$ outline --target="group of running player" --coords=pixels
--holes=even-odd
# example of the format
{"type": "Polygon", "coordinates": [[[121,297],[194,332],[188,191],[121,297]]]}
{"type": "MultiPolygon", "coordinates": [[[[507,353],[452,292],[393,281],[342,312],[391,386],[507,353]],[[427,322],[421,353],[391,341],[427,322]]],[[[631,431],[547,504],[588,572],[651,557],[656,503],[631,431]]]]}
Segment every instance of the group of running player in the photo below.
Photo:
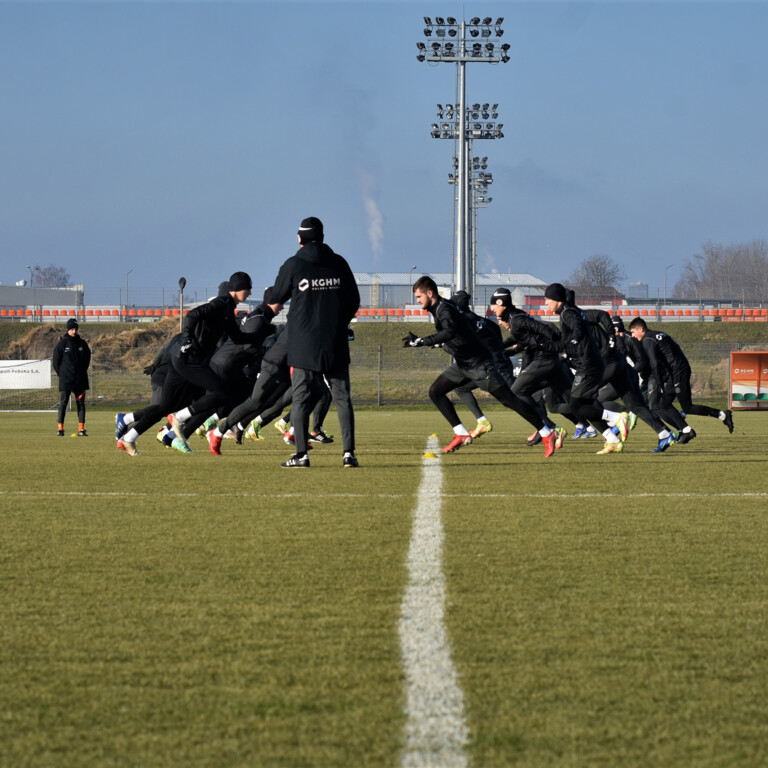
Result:
{"type": "Polygon", "coordinates": [[[574,293],[558,282],[547,285],[544,305],[559,318],[559,330],[553,323],[539,321],[513,305],[510,289],[500,288],[492,294],[490,309],[499,325],[471,311],[469,295],[462,291],[444,299],[433,279],[424,275],[412,286],[417,303],[432,315],[437,332],[422,338],[410,333],[402,340],[406,347],[437,346],[452,355],[451,363],[430,386],[429,397],[453,428],[454,436],[441,452],[453,452],[493,429],[471,391],[477,387],[520,415],[535,428],[527,444],[543,443],[546,459],[562,447],[568,430],[556,424],[548,414],[554,414],[574,424],[574,438],[603,436],[604,442],[598,454],[622,452],[629,432],[640,419],[656,432],[659,441],[653,452],[662,453],[672,445],[688,443],[697,436],[686,420],[687,414],[718,418],[733,433],[732,411],[692,403],[690,364],[677,343],[665,331],[651,331],[640,316],[631,320],[628,336],[621,318],[600,309],[582,309],[576,305],[574,293]],[[464,425],[448,395],[453,390],[475,417],[478,424],[471,431],[464,425]],[[522,368],[516,377],[508,356],[520,358],[522,368]],[[509,333],[504,339],[500,328],[509,333]]]}

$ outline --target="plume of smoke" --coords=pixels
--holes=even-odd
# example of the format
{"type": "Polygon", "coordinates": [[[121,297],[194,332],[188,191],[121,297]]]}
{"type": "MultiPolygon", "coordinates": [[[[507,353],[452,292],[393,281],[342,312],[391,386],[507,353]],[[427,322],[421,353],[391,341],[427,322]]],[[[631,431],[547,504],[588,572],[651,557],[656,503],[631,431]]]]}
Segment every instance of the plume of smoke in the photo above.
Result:
{"type": "Polygon", "coordinates": [[[383,231],[383,217],[379,209],[378,204],[375,198],[374,187],[374,179],[369,173],[361,172],[360,177],[362,197],[367,219],[368,234],[374,258],[378,260],[382,257],[384,252],[383,243],[384,236],[383,231]]]}

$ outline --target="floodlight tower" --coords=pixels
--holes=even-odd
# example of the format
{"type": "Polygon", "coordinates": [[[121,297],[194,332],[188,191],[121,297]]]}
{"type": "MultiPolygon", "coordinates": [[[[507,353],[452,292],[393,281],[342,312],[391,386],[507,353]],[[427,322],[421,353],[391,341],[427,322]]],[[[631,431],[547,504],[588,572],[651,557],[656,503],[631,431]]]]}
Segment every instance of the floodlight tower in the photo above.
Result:
{"type": "MultiPolygon", "coordinates": [[[[476,278],[478,262],[477,255],[477,209],[486,207],[494,200],[489,194],[489,186],[493,183],[493,175],[488,169],[487,157],[472,157],[470,162],[468,180],[470,193],[469,198],[469,241],[470,289],[466,289],[475,299],[476,293],[476,278]]],[[[448,174],[448,183],[458,187],[458,158],[454,156],[454,172],[448,174]]],[[[456,194],[454,194],[454,203],[456,203],[456,194]]]]}
{"type": "MultiPolygon", "coordinates": [[[[489,39],[493,36],[500,38],[503,34],[503,18],[499,17],[494,24],[492,17],[474,17],[468,22],[463,20],[459,22],[453,17],[435,17],[434,21],[429,17],[424,17],[424,36],[430,39],[433,35],[438,39],[427,44],[421,42],[417,43],[418,52],[417,60],[433,63],[448,62],[457,64],[457,70],[459,102],[451,111],[456,117],[453,129],[449,123],[439,127],[436,135],[436,123],[432,127],[432,137],[437,138],[453,138],[458,144],[458,177],[457,181],[456,252],[455,290],[471,290],[474,276],[470,260],[469,230],[470,226],[470,197],[468,160],[469,154],[468,142],[475,138],[502,138],[498,136],[482,135],[489,132],[480,124],[470,123],[466,102],[466,87],[465,64],[478,62],[491,63],[505,63],[509,61],[509,44],[498,45],[489,39]],[[476,38],[487,41],[482,44],[476,38]]],[[[442,110],[438,104],[438,114],[442,110]]]]}
{"type": "MultiPolygon", "coordinates": [[[[476,271],[476,238],[472,230],[476,218],[473,213],[473,198],[471,193],[472,169],[469,165],[474,141],[504,138],[503,123],[498,122],[498,104],[484,104],[474,103],[462,112],[457,104],[437,105],[437,117],[440,122],[431,125],[431,137],[439,139],[451,139],[458,144],[458,153],[454,155],[454,182],[458,193],[454,196],[457,244],[455,265],[457,285],[462,281],[469,293],[473,294],[476,271]],[[467,147],[462,160],[461,147],[467,147]],[[463,231],[463,249],[459,245],[463,231]]],[[[472,163],[479,162],[479,158],[473,158],[472,163]]],[[[482,160],[487,164],[487,157],[482,160]]]]}

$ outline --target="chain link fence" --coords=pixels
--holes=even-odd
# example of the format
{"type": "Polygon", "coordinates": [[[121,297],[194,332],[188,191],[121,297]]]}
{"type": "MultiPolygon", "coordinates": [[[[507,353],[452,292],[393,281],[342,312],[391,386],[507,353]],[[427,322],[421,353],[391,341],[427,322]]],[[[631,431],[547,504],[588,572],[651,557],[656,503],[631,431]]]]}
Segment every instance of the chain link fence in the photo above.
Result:
{"type": "MultiPolygon", "coordinates": [[[[380,345],[365,346],[355,343],[350,346],[353,401],[358,405],[427,405],[429,385],[448,363],[448,356],[433,349],[404,349],[380,345]]],[[[156,349],[132,349],[115,354],[95,348],[93,352],[89,390],[86,401],[89,407],[98,406],[117,410],[148,404],[151,390],[149,377],[141,372],[153,361],[156,349]]],[[[754,346],[742,343],[698,343],[686,345],[685,351],[693,370],[693,392],[697,399],[725,404],[729,394],[729,352],[748,349],[754,346]]],[[[0,410],[56,410],[58,402],[58,382],[54,374],[51,388],[34,390],[0,390],[0,410]]],[[[478,398],[488,397],[483,393],[478,393],[478,398]]]]}

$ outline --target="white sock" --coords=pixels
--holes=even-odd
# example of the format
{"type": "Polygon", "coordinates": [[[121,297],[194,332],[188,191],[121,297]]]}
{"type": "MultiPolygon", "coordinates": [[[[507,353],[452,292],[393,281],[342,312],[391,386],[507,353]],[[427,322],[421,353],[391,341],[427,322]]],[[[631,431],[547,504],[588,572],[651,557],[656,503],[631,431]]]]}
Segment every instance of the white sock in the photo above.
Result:
{"type": "Polygon", "coordinates": [[[261,415],[258,415],[253,421],[260,425],[263,423],[261,415]]]}
{"type": "Polygon", "coordinates": [[[129,413],[125,413],[123,417],[123,419],[124,423],[128,425],[134,423],[135,420],[133,412],[129,413]]]}
{"type": "Polygon", "coordinates": [[[609,411],[604,409],[603,411],[602,420],[606,421],[610,426],[615,426],[621,418],[621,414],[616,412],[609,411]]]}
{"type": "Polygon", "coordinates": [[[684,428],[683,428],[682,432],[687,433],[689,433],[690,432],[692,428],[688,425],[684,428]]]}
{"type": "Polygon", "coordinates": [[[671,436],[668,430],[664,429],[659,433],[658,434],[659,439],[665,439],[671,436]]]}
{"type": "Polygon", "coordinates": [[[615,443],[620,442],[619,438],[615,435],[611,429],[608,429],[603,432],[603,435],[607,442],[611,443],[615,443]]]}
{"type": "Polygon", "coordinates": [[[192,415],[188,407],[176,412],[175,417],[183,421],[189,419],[192,415]]]}
{"type": "Polygon", "coordinates": [[[725,412],[721,410],[719,413],[718,418],[723,421],[725,420],[726,416],[725,412]]]}
{"type": "Polygon", "coordinates": [[[461,436],[466,436],[469,434],[466,428],[463,424],[459,424],[459,425],[453,428],[454,434],[461,436]]]}
{"type": "Polygon", "coordinates": [[[132,443],[136,442],[140,434],[135,429],[131,428],[122,436],[122,441],[132,443]]]}
{"type": "Polygon", "coordinates": [[[540,429],[539,428],[539,433],[543,438],[547,437],[551,434],[552,430],[548,427],[545,424],[545,426],[540,429]]]}
{"type": "Polygon", "coordinates": [[[482,415],[477,418],[477,423],[479,424],[482,422],[488,421],[488,419],[483,415],[482,415]]]}

